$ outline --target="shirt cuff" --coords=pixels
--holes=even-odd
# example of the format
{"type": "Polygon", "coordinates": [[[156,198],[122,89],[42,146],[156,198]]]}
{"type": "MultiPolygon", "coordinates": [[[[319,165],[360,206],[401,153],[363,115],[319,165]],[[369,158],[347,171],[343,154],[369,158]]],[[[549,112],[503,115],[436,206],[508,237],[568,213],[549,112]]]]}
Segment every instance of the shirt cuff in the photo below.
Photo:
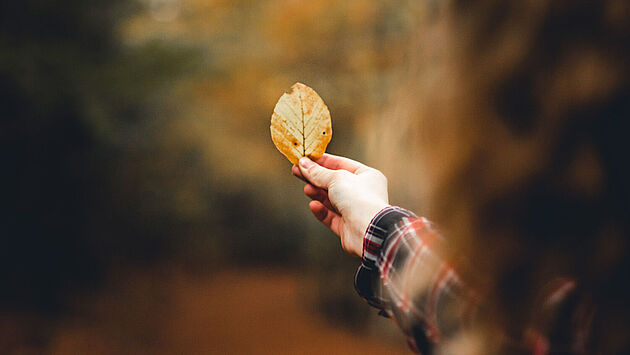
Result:
{"type": "Polygon", "coordinates": [[[415,214],[402,208],[395,206],[388,206],[380,211],[371,221],[368,226],[363,239],[363,243],[362,264],[368,269],[372,270],[377,268],[379,262],[380,254],[382,248],[393,227],[395,227],[404,217],[411,217],[418,218],[415,214]]]}
{"type": "Polygon", "coordinates": [[[363,248],[362,263],[357,271],[354,282],[357,293],[371,305],[382,310],[385,308],[385,301],[381,295],[381,283],[378,265],[381,258],[380,254],[383,245],[395,226],[405,217],[417,217],[412,212],[396,206],[388,206],[382,210],[372,219],[367,228],[363,240],[363,248]]]}

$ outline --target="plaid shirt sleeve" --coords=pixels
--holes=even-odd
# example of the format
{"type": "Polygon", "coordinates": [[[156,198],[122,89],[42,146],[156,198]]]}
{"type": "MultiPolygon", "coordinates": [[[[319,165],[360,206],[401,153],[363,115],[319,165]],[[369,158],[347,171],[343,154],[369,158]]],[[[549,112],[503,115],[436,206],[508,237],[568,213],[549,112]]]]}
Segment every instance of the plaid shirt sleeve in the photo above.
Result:
{"type": "Polygon", "coordinates": [[[466,294],[466,290],[457,273],[434,252],[436,245],[444,241],[429,221],[399,207],[390,206],[382,210],[373,218],[368,227],[364,238],[362,263],[355,277],[355,287],[358,293],[371,305],[381,310],[380,314],[394,319],[407,336],[410,347],[415,351],[421,353],[430,353],[433,345],[458,330],[469,315],[472,304],[466,294]]]}
{"type": "MultiPolygon", "coordinates": [[[[435,344],[446,340],[472,322],[475,312],[479,312],[477,296],[467,288],[453,268],[434,252],[444,240],[429,221],[399,207],[390,206],[380,211],[371,221],[364,236],[362,263],[355,276],[355,289],[371,305],[381,310],[379,314],[393,319],[405,333],[412,350],[422,354],[430,354],[435,344]]],[[[576,281],[570,278],[554,278],[540,293],[542,302],[540,306],[543,323],[526,328],[522,345],[533,354],[544,354],[555,353],[553,349],[572,349],[572,353],[581,354],[586,353],[595,307],[589,303],[579,303],[575,293],[576,281]],[[555,337],[549,335],[550,329],[554,330],[555,337]]]]}

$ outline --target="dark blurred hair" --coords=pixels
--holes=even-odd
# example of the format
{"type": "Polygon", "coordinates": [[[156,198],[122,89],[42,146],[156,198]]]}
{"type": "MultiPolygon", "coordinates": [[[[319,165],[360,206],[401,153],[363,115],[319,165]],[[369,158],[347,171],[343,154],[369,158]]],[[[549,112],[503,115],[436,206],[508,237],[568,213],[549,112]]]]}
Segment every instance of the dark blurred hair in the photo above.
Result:
{"type": "MultiPolygon", "coordinates": [[[[627,154],[630,150],[630,1],[516,1],[486,0],[482,1],[451,1],[434,7],[434,19],[422,32],[416,55],[416,106],[415,117],[425,165],[422,176],[431,186],[429,216],[437,220],[454,247],[450,254],[473,287],[481,291],[489,325],[513,332],[520,332],[540,320],[538,298],[547,284],[556,277],[575,277],[578,281],[576,304],[593,304],[596,310],[588,350],[605,354],[630,352],[629,272],[630,170],[627,154]]],[[[488,336],[487,345],[498,341],[488,336]]]]}

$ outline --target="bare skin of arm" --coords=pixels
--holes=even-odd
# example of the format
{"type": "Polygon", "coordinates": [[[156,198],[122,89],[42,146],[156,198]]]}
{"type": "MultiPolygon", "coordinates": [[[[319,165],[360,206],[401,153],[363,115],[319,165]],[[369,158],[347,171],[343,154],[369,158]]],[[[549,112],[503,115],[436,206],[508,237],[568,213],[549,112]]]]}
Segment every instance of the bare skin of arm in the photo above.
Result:
{"type": "Polygon", "coordinates": [[[351,255],[362,256],[363,236],[370,221],[378,212],[389,205],[387,187],[387,179],[381,172],[356,161],[343,157],[329,154],[325,154],[315,162],[306,157],[300,158],[299,166],[293,165],[292,174],[308,183],[304,187],[305,194],[313,200],[308,205],[315,217],[339,237],[343,249],[351,255]]]}

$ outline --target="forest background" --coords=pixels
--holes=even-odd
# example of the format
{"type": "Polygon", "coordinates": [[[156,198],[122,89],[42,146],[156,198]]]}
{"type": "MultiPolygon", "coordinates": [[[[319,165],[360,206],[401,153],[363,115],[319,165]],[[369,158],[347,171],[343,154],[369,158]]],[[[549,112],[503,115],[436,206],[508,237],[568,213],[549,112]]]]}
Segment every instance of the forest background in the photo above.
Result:
{"type": "MultiPolygon", "coordinates": [[[[324,353],[405,353],[404,341],[388,320],[380,317],[354,293],[352,279],[359,261],[343,254],[337,238],[310,216],[300,182],[290,174],[290,165],[271,143],[268,123],[276,100],[297,80],[313,87],[328,104],[333,120],[333,139],[327,151],[371,162],[370,148],[407,68],[405,62],[414,31],[430,2],[346,0],[157,0],[63,1],[25,0],[0,4],[0,140],[2,205],[0,247],[0,353],[324,353]]],[[[403,192],[392,191],[393,200],[405,200],[403,192]]]]}

